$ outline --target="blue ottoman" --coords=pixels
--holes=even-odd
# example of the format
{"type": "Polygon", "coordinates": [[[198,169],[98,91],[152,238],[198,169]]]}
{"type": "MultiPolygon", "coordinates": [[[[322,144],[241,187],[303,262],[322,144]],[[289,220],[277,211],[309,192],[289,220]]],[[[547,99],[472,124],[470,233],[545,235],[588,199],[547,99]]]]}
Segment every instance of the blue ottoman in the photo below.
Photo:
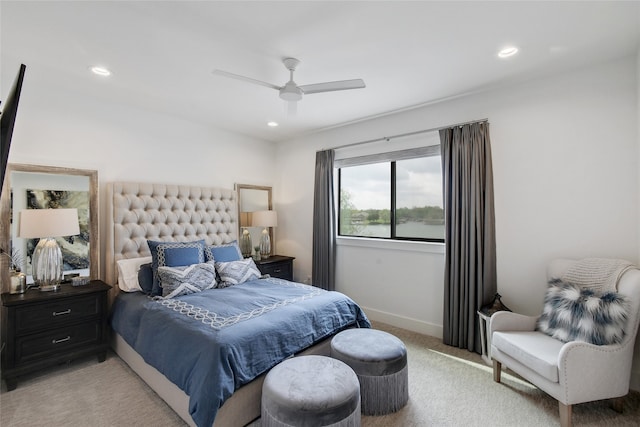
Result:
{"type": "Polygon", "coordinates": [[[362,413],[366,415],[381,415],[395,412],[405,406],[408,400],[408,379],[407,352],[404,343],[394,335],[378,330],[362,328],[345,330],[339,333],[331,340],[331,357],[341,360],[352,368],[356,373],[360,383],[361,405],[362,413]]]}
{"type": "Polygon", "coordinates": [[[304,426],[315,427],[325,426],[338,427],[359,427],[361,418],[360,403],[360,388],[357,377],[353,370],[344,363],[326,356],[309,355],[296,357],[285,360],[269,371],[263,384],[262,394],[261,427],[300,427],[304,426]]]}

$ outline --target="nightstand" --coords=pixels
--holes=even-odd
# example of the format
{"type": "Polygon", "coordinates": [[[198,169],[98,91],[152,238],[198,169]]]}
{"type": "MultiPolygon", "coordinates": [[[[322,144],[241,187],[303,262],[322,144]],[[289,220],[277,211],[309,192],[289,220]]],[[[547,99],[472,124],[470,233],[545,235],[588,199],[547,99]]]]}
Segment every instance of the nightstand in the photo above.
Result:
{"type": "Polygon", "coordinates": [[[258,261],[255,261],[256,265],[262,274],[268,274],[272,277],[279,278],[286,280],[293,281],[293,263],[294,257],[274,255],[268,258],[264,258],[258,261]]]}
{"type": "Polygon", "coordinates": [[[8,391],[17,387],[17,377],[36,370],[88,355],[96,354],[100,363],[105,360],[108,347],[107,293],[111,287],[100,280],[94,280],[85,285],[75,287],[70,284],[62,284],[60,291],[42,292],[37,289],[30,289],[24,294],[2,293],[2,377],[6,382],[8,391]]]}

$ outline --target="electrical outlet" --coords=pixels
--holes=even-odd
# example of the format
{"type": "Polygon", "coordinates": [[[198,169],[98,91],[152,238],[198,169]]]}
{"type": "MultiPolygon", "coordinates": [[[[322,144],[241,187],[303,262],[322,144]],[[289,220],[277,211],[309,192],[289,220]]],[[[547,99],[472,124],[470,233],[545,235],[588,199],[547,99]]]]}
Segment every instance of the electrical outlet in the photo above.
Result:
{"type": "Polygon", "coordinates": [[[306,280],[305,283],[309,285],[311,284],[311,276],[309,275],[306,280]]]}

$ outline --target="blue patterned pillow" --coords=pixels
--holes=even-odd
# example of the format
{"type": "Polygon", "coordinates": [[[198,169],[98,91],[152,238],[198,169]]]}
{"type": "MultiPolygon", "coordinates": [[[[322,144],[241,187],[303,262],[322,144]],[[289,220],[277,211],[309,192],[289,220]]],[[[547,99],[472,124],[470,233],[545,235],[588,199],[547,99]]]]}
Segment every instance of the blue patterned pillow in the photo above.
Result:
{"type": "Polygon", "coordinates": [[[219,276],[221,281],[218,285],[218,287],[226,287],[243,283],[247,281],[257,279],[261,277],[261,273],[256,266],[252,258],[248,258],[237,261],[225,262],[215,262],[215,267],[219,276]]]}
{"type": "Polygon", "coordinates": [[[577,285],[556,280],[551,282],[545,297],[543,312],[537,322],[537,330],[564,342],[575,341],[582,341],[597,345],[605,345],[621,343],[625,336],[624,328],[627,320],[628,302],[624,296],[611,292],[600,295],[588,289],[583,289],[577,285]]]}
{"type": "Polygon", "coordinates": [[[215,268],[212,263],[201,263],[188,266],[173,267],[159,266],[158,271],[162,284],[162,296],[165,298],[172,298],[215,288],[216,284],[215,268]]]}
{"type": "Polygon", "coordinates": [[[211,246],[206,247],[210,252],[206,253],[208,257],[210,253],[211,258],[207,258],[207,261],[213,260],[217,262],[225,262],[236,261],[244,259],[238,244],[235,240],[231,242],[226,244],[211,246]]]}
{"type": "Polygon", "coordinates": [[[163,266],[175,267],[180,266],[186,266],[205,262],[205,244],[204,240],[188,242],[168,242],[147,240],[151,253],[152,259],[153,283],[151,295],[155,296],[162,295],[162,284],[158,274],[158,267],[163,266]]]}

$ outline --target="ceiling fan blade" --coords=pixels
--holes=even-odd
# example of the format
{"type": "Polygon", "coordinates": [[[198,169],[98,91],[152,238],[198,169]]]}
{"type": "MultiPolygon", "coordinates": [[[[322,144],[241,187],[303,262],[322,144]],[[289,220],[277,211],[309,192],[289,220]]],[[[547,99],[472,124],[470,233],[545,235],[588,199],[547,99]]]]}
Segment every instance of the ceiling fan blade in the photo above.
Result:
{"type": "Polygon", "coordinates": [[[280,90],[282,87],[258,80],[244,76],[239,75],[218,69],[215,69],[211,72],[215,75],[218,75],[235,79],[259,85],[278,90],[280,90]]]}
{"type": "Polygon", "coordinates": [[[352,80],[348,80],[329,82],[305,85],[299,86],[299,87],[303,92],[305,94],[309,94],[325,92],[345,90],[364,88],[366,87],[364,81],[361,79],[354,79],[352,80]]]}

